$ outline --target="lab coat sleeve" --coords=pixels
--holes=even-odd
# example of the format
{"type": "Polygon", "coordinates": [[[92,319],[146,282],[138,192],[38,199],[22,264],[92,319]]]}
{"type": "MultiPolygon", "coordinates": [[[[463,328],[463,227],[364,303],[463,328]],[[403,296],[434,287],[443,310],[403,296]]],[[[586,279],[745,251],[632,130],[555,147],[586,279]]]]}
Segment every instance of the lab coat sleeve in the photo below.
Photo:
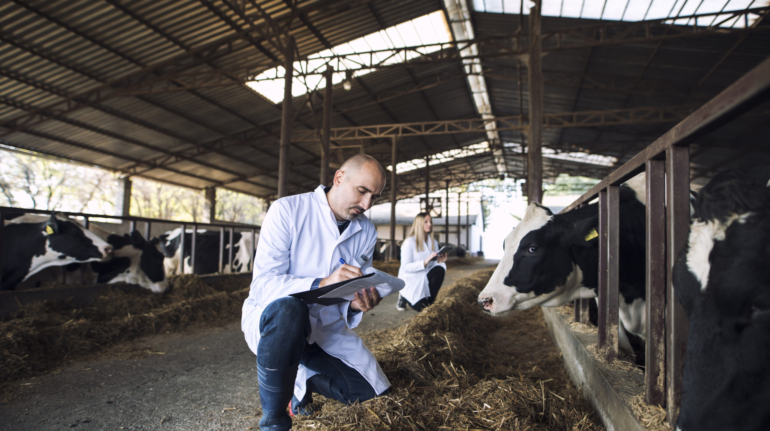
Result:
{"type": "Polygon", "coordinates": [[[256,252],[251,289],[256,293],[260,303],[267,305],[274,300],[291,294],[309,290],[316,277],[299,277],[289,274],[293,224],[290,219],[291,213],[284,206],[284,202],[276,201],[269,209],[264,219],[260,233],[260,238],[256,252]]]}
{"type": "Polygon", "coordinates": [[[426,267],[423,260],[418,259],[415,255],[416,251],[415,241],[405,241],[401,249],[401,266],[405,272],[420,272],[427,268],[426,267]]]}
{"type": "MultiPolygon", "coordinates": [[[[349,329],[353,329],[359,325],[362,319],[364,312],[353,312],[349,313],[351,303],[350,301],[339,305],[341,314],[349,329]]],[[[372,267],[373,253],[377,238],[376,239],[376,232],[369,241],[367,241],[364,255],[368,258],[360,268],[365,275],[367,270],[372,267]]]]}

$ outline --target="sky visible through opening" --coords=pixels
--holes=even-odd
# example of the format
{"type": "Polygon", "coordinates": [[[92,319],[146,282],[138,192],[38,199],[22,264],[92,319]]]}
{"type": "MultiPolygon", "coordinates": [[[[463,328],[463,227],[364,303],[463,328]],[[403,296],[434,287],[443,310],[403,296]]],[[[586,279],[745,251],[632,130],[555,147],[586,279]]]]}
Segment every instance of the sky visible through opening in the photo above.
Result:
{"type": "MultiPolygon", "coordinates": [[[[421,49],[417,52],[397,52],[390,49],[419,45],[447,43],[453,40],[442,10],[432,13],[331,48],[309,56],[308,61],[294,62],[294,71],[301,73],[306,72],[323,73],[326,69],[327,57],[334,55],[346,55],[374,51],[383,51],[375,55],[375,61],[382,61],[386,64],[402,63],[410,59],[439,50],[440,44],[426,49],[421,49]]],[[[285,69],[281,66],[266,71],[255,77],[255,81],[247,83],[250,87],[275,103],[282,102],[284,95],[284,83],[285,69]]],[[[321,74],[293,78],[292,85],[292,93],[294,97],[302,96],[309,91],[325,88],[325,79],[321,74]]],[[[348,60],[333,60],[331,64],[335,71],[331,82],[337,84],[346,79],[345,70],[353,68],[357,69],[370,62],[369,57],[348,56],[348,60]]],[[[360,76],[373,72],[373,69],[355,71],[354,76],[360,76]]]]}
{"type": "MultiPolygon", "coordinates": [[[[709,13],[740,10],[750,7],[758,7],[767,5],[768,1],[745,0],[566,0],[542,0],[542,15],[573,18],[632,21],[650,20],[709,13]]],[[[474,10],[481,12],[514,14],[518,14],[521,8],[522,0],[472,0],[474,10]]],[[[745,27],[743,19],[736,18],[722,24],[726,27],[745,27]]],[[[699,26],[710,25],[714,18],[702,18],[697,21],[699,26]]],[[[529,15],[529,9],[534,4],[527,0],[523,2],[525,15],[529,15]]],[[[674,21],[678,24],[687,24],[687,19],[674,21]]]]}

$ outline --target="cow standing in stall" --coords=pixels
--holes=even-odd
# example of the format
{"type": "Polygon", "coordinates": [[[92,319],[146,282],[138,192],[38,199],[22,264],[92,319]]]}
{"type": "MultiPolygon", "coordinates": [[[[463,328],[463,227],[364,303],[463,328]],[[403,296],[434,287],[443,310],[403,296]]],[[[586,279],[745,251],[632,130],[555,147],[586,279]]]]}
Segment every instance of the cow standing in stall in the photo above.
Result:
{"type": "MultiPolygon", "coordinates": [[[[192,267],[192,230],[186,230],[184,241],[184,251],[181,250],[181,227],[158,236],[159,246],[166,258],[164,264],[167,275],[172,275],[178,272],[180,264],[180,260],[184,255],[185,263],[184,274],[210,274],[219,272],[220,232],[197,230],[196,235],[195,268],[192,267]]],[[[256,242],[260,236],[255,234],[255,241],[253,241],[250,232],[233,232],[233,273],[247,272],[253,259],[252,250],[256,250],[256,242]]],[[[225,233],[224,237],[223,258],[223,273],[230,273],[229,264],[229,251],[230,245],[229,233],[225,233]]]]}
{"type": "Polygon", "coordinates": [[[109,259],[112,255],[114,247],[76,222],[52,215],[48,218],[34,215],[26,215],[9,220],[4,228],[2,245],[0,245],[0,273],[2,277],[1,290],[13,290],[23,281],[45,268],[63,266],[74,263],[97,262],[109,259]]]}
{"type": "MultiPolygon", "coordinates": [[[[513,310],[522,310],[537,306],[556,307],[580,298],[598,298],[598,204],[594,203],[568,212],[555,215],[546,207],[533,203],[528,206],[525,216],[504,241],[504,255],[487,285],[479,295],[478,302],[486,311],[495,314],[513,310]]],[[[630,353],[637,353],[637,363],[642,363],[644,356],[639,354],[645,335],[645,209],[644,176],[642,173],[620,188],[620,213],[619,262],[620,266],[619,301],[619,340],[621,348],[630,353]],[[636,336],[629,337],[627,332],[636,336]]]]}
{"type": "Polygon", "coordinates": [[[677,429],[683,431],[739,430],[748,431],[770,430],[770,410],[766,407],[770,394],[770,280],[770,191],[767,187],[770,176],[766,167],[745,171],[727,171],[715,176],[698,194],[687,247],[682,251],[674,267],[674,289],[689,318],[689,329],[680,414],[677,420],[677,429]]]}

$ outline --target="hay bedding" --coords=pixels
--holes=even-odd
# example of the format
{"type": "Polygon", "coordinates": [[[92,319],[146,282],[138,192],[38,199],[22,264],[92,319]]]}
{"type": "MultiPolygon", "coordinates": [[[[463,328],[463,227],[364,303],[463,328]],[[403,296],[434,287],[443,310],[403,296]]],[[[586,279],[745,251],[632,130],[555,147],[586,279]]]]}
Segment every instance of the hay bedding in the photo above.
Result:
{"type": "Polygon", "coordinates": [[[295,429],[408,430],[474,429],[531,430],[603,430],[590,406],[569,382],[558,352],[552,342],[539,309],[517,313],[509,318],[493,318],[484,314],[476,305],[476,296],[491,275],[491,269],[481,271],[454,284],[445,297],[401,327],[369,334],[364,337],[392,384],[390,395],[348,406],[316,396],[312,406],[316,413],[312,416],[295,418],[295,429]]]}
{"type": "Polygon", "coordinates": [[[68,361],[85,357],[117,343],[166,331],[178,331],[191,327],[228,323],[240,317],[243,302],[248,295],[249,279],[227,279],[209,283],[194,275],[183,275],[170,278],[171,292],[165,295],[157,295],[142,289],[123,290],[116,288],[105,290],[89,307],[74,307],[65,303],[43,302],[30,304],[7,316],[0,323],[0,381],[7,382],[42,373],[68,361]]]}

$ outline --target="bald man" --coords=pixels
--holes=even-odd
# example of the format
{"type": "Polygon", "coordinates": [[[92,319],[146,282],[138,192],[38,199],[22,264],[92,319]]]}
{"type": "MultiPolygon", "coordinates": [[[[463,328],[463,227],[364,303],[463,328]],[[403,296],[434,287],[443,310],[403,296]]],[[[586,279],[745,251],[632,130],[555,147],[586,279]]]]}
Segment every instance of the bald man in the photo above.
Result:
{"type": "Polygon", "coordinates": [[[386,392],[390,384],[374,357],[353,330],[360,322],[363,314],[378,305],[381,298],[373,286],[356,293],[355,300],[335,305],[307,304],[291,295],[360,276],[370,267],[377,236],[375,227],[364,215],[385,188],[385,171],[375,159],[367,155],[358,155],[345,162],[335,174],[332,187],[319,186],[314,192],[281,198],[272,204],[263,222],[256,254],[250,293],[243,307],[242,328],[250,348],[256,354],[262,417],[259,422],[261,430],[281,431],[291,429],[291,420],[286,410],[288,404],[290,414],[308,414],[313,392],[347,404],[372,398],[386,392]]]}

